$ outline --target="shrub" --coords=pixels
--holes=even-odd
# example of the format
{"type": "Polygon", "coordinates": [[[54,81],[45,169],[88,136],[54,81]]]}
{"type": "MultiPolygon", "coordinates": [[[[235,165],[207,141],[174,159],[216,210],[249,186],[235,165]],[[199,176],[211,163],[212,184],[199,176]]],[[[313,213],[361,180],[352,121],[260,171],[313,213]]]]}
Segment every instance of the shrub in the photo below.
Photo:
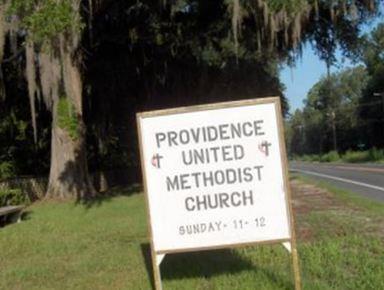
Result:
{"type": "Polygon", "coordinates": [[[321,160],[319,159],[321,159],[320,155],[312,154],[314,155],[310,155],[311,160],[315,162],[320,162],[321,160]]]}
{"type": "Polygon", "coordinates": [[[302,161],[306,161],[309,162],[313,161],[312,155],[303,155],[301,158],[302,161]]]}
{"type": "Polygon", "coordinates": [[[331,151],[327,153],[322,155],[320,158],[320,161],[323,162],[335,162],[340,161],[340,156],[337,151],[331,151]]]}
{"type": "Polygon", "coordinates": [[[364,162],[370,161],[369,151],[354,151],[348,150],[343,156],[343,161],[351,163],[355,163],[364,162]]]}
{"type": "Polygon", "coordinates": [[[377,161],[384,160],[384,149],[381,149],[381,150],[374,147],[368,151],[370,161],[377,161]]]}
{"type": "Polygon", "coordinates": [[[316,155],[312,154],[314,155],[304,154],[306,155],[298,156],[294,156],[294,158],[292,159],[299,161],[309,162],[313,162],[320,161],[320,159],[319,155],[316,155]]]}
{"type": "Polygon", "coordinates": [[[23,194],[23,192],[19,189],[7,189],[3,190],[0,190],[0,206],[18,205],[22,204],[26,204],[30,203],[30,201],[27,195],[23,194]]]}
{"type": "Polygon", "coordinates": [[[369,150],[365,151],[355,151],[349,150],[345,152],[342,156],[335,151],[331,151],[325,154],[321,155],[310,155],[294,156],[294,160],[310,162],[334,162],[343,161],[349,163],[371,162],[384,161],[384,149],[378,149],[374,147],[369,150]]]}
{"type": "Polygon", "coordinates": [[[15,169],[12,163],[7,161],[5,161],[0,163],[0,180],[9,178],[14,176],[15,174],[15,169]]]}

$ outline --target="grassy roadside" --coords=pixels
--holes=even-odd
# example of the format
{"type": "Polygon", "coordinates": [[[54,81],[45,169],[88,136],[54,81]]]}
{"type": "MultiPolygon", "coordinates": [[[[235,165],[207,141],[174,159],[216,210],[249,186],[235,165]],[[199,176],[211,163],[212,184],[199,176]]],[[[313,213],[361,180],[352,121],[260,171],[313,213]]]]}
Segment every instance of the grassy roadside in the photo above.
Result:
{"type": "Polygon", "coordinates": [[[307,184],[311,184],[318,188],[322,188],[333,194],[333,198],[337,201],[342,203],[346,206],[352,208],[358,208],[362,210],[366,213],[375,214],[384,217],[384,204],[365,197],[350,191],[339,188],[325,181],[320,181],[310,177],[306,175],[301,175],[295,173],[290,175],[295,179],[307,184]]]}
{"type": "Polygon", "coordinates": [[[292,184],[296,205],[297,232],[303,243],[301,249],[302,267],[309,266],[308,270],[304,270],[303,274],[306,281],[311,280],[315,287],[307,285],[307,289],[382,289],[384,285],[384,266],[382,262],[384,258],[384,211],[383,204],[361,197],[352,193],[300,175],[294,175],[292,184]]]}
{"type": "MultiPolygon", "coordinates": [[[[0,229],[0,289],[152,289],[146,230],[147,225],[143,194],[132,194],[103,199],[87,205],[47,202],[32,205],[28,210],[26,220],[0,229]]],[[[384,222],[381,206],[365,205],[355,199],[349,199],[349,193],[322,189],[301,178],[295,178],[292,183],[301,270],[304,289],[384,289],[383,240],[384,222]]],[[[250,247],[233,250],[225,250],[173,255],[167,256],[162,265],[164,289],[236,289],[240,290],[255,289],[294,289],[289,255],[281,245],[250,247]]]]}
{"type": "Polygon", "coordinates": [[[366,162],[375,163],[384,163],[384,149],[379,149],[374,148],[364,151],[355,151],[349,150],[341,154],[335,151],[331,151],[327,153],[323,154],[307,154],[300,156],[293,156],[293,160],[297,161],[312,162],[328,162],[336,163],[340,162],[349,163],[368,163],[366,162]]]}

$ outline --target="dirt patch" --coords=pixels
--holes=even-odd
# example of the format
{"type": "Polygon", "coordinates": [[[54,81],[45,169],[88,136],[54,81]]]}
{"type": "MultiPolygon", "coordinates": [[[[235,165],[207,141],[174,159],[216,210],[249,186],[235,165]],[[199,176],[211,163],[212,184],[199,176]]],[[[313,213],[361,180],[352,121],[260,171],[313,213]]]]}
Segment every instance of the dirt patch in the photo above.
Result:
{"type": "Polygon", "coordinates": [[[327,190],[312,184],[305,183],[299,180],[295,179],[291,181],[292,200],[295,222],[296,233],[298,240],[302,242],[309,241],[323,234],[340,236],[356,231],[357,235],[361,233],[375,235],[384,236],[384,218],[375,216],[356,207],[351,206],[344,203],[339,199],[335,197],[333,193],[327,190]]]}
{"type": "Polygon", "coordinates": [[[308,184],[295,180],[291,181],[291,186],[293,205],[294,211],[298,214],[303,214],[314,211],[335,210],[346,207],[340,202],[333,197],[333,194],[326,190],[315,186],[316,185],[308,184]]]}

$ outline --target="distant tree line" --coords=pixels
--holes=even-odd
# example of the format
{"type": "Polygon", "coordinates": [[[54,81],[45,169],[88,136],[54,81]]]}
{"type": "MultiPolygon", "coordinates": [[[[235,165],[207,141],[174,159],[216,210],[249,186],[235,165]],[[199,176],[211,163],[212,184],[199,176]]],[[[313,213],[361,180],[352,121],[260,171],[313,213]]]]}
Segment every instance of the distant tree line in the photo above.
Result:
{"type": "Polygon", "coordinates": [[[317,154],[324,154],[330,151],[335,151],[342,154],[348,150],[367,150],[373,148],[384,148],[384,23],[380,23],[371,33],[360,38],[360,53],[358,66],[324,76],[310,90],[305,100],[303,109],[298,109],[292,114],[287,122],[287,134],[289,151],[291,155],[317,154]]]}

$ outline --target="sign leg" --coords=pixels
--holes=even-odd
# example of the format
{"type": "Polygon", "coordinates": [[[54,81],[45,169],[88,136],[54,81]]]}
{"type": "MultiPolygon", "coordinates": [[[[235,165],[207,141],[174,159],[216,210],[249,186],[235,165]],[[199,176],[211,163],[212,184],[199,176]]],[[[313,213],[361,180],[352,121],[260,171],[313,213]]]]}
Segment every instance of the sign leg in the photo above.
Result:
{"type": "Polygon", "coordinates": [[[293,239],[291,242],[291,246],[292,246],[291,250],[291,255],[293,268],[294,280],[295,286],[295,290],[301,290],[301,286],[300,271],[298,257],[297,249],[296,245],[296,241],[293,239]]]}
{"type": "Polygon", "coordinates": [[[155,253],[152,248],[151,255],[152,253],[152,263],[154,278],[155,289],[158,290],[162,290],[161,273],[160,269],[160,265],[161,259],[159,263],[158,258],[158,257],[156,253],[155,253]]]}
{"type": "Polygon", "coordinates": [[[292,249],[291,242],[283,242],[282,244],[285,249],[290,253],[292,253],[292,249]]]}

